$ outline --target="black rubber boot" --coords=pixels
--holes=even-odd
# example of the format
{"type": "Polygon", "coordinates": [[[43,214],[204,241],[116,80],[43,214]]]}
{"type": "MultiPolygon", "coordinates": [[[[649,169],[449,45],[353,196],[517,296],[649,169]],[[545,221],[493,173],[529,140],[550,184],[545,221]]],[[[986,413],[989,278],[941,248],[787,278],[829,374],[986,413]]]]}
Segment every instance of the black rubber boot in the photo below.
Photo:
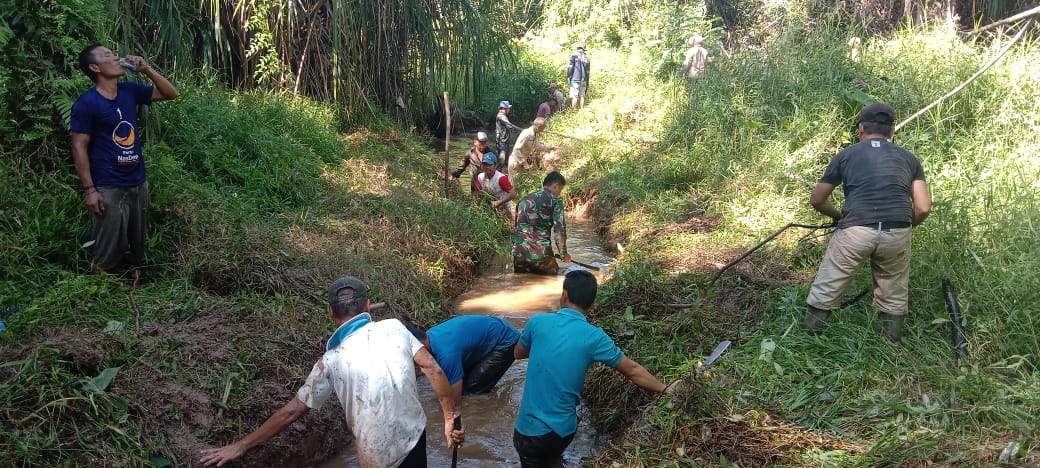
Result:
{"type": "Polygon", "coordinates": [[[884,313],[880,313],[881,332],[883,336],[894,343],[899,343],[901,340],[902,332],[905,316],[903,315],[896,315],[884,313]]]}
{"type": "Polygon", "coordinates": [[[809,333],[815,335],[821,333],[826,326],[826,321],[832,311],[820,309],[808,304],[804,320],[804,329],[809,333]]]}

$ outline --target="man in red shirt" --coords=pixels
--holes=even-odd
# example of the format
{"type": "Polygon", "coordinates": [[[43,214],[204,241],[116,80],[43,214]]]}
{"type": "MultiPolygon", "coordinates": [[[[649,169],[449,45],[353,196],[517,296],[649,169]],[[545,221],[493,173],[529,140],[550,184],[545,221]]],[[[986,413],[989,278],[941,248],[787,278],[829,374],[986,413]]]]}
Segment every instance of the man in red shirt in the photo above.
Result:
{"type": "Polygon", "coordinates": [[[497,158],[493,152],[484,154],[481,166],[481,173],[477,175],[476,184],[476,188],[491,195],[494,199],[491,204],[492,207],[502,212],[511,222],[514,221],[512,202],[517,196],[516,190],[507,176],[501,172],[496,170],[497,158]]]}

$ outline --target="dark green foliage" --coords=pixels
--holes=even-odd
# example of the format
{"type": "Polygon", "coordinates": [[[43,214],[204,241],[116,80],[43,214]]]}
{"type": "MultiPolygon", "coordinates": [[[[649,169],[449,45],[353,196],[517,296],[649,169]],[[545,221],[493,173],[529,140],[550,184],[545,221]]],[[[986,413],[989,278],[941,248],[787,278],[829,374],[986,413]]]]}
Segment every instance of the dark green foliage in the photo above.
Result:
{"type": "Polygon", "coordinates": [[[85,46],[104,39],[106,34],[106,13],[101,2],[94,0],[63,0],[42,2],[26,0],[10,0],[0,10],[0,146],[3,152],[31,162],[31,167],[53,169],[59,162],[49,158],[52,147],[66,144],[62,130],[66,128],[73,101],[88,85],[89,81],[78,69],[76,61],[79,53],[85,46]]]}

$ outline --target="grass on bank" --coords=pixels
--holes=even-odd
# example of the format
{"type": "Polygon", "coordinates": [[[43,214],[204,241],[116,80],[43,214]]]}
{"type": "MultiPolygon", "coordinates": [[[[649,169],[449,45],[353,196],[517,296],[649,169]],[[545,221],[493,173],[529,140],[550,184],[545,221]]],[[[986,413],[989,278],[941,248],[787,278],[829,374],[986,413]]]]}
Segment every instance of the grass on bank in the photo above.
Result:
{"type": "MultiPolygon", "coordinates": [[[[385,120],[342,133],[330,109],[307,100],[260,93],[231,93],[206,85],[180,84],[181,98],[154,106],[144,133],[152,198],[149,247],[139,283],[130,272],[111,277],[85,276],[88,221],[66,153],[35,155],[64,162],[62,172],[37,172],[23,154],[4,159],[0,177],[6,185],[24,187],[16,203],[6,205],[0,238],[11,254],[3,256],[0,309],[25,306],[6,320],[7,330],[0,337],[0,458],[16,466],[64,464],[190,466],[201,448],[226,443],[259,426],[263,419],[290,397],[321,352],[331,324],[323,313],[323,290],[332,279],[348,273],[361,277],[373,287],[373,298],[391,304],[380,316],[408,317],[426,324],[437,319],[473,272],[474,264],[491,255],[506,232],[504,221],[457,193],[447,200],[434,170],[440,163],[423,142],[385,120]]],[[[347,432],[339,408],[327,408],[246,458],[245,465],[311,464],[342,450],[347,432]]]]}
{"type": "MultiPolygon", "coordinates": [[[[1025,463],[1036,460],[1038,448],[1037,338],[1040,327],[1035,311],[1040,257],[1031,246],[1037,239],[1040,131],[1040,55],[1034,42],[1016,49],[978,82],[901,131],[895,140],[922,159],[935,203],[932,216],[914,235],[910,312],[904,344],[892,347],[879,337],[875,313],[867,300],[835,315],[822,337],[808,337],[798,328],[806,294],[827,239],[792,230],[755,255],[712,288],[703,288],[705,276],[788,222],[819,222],[807,203],[808,193],[832,155],[854,140],[854,119],[865,98],[892,103],[902,118],[932,101],[975,71],[1001,44],[1000,38],[968,45],[950,31],[903,31],[890,38],[869,38],[859,63],[848,59],[845,33],[831,26],[807,31],[792,26],[762,50],[712,58],[705,76],[689,85],[656,79],[646,65],[598,50],[605,90],[593,92],[590,109],[555,120],[557,131],[595,134],[599,143],[575,147],[569,158],[570,194],[596,199],[592,211],[609,235],[626,247],[618,267],[623,272],[604,288],[598,317],[609,331],[623,324],[641,337],[621,347],[667,379],[686,374],[721,339],[736,339],[736,346],[699,385],[718,398],[692,403],[682,399],[643,412],[637,391],[617,387],[609,375],[596,376],[590,398],[594,405],[626,409],[606,412],[608,420],[628,423],[627,437],[595,462],[602,465],[707,463],[864,465],[916,463],[1025,463]],[[947,314],[939,282],[944,276],[954,281],[965,316],[969,342],[969,361],[953,366],[947,314]],[[649,118],[627,120],[622,131],[609,118],[634,100],[650,108],[649,118]],[[659,144],[629,136],[653,132],[662,125],[659,144]],[[662,305],[675,302],[692,303],[692,308],[680,312],[662,305]]],[[[871,285],[865,269],[850,289],[849,295],[871,285]]]]}

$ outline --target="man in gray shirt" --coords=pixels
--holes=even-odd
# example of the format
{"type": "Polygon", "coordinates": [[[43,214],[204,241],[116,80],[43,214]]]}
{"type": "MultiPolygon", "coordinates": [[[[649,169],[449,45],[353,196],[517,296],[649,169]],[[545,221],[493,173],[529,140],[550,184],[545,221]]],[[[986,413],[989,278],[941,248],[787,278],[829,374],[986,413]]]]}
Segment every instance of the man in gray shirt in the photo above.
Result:
{"type": "Polygon", "coordinates": [[[837,308],[856,271],[869,259],[875,287],[873,304],[879,310],[883,336],[894,342],[900,342],[904,318],[908,311],[908,286],[911,249],[911,227],[922,223],[930,213],[931,200],[921,164],[912,153],[888,141],[894,134],[894,110],[888,104],[877,103],[866,106],[861,112],[858,123],[859,141],[840,152],[833,158],[811,194],[810,202],[817,211],[834,219],[838,228],[831,238],[807,300],[808,305],[804,324],[807,331],[814,334],[821,332],[831,311],[837,308]],[[830,196],[837,185],[844,185],[845,202],[840,212],[830,201],[830,196]]]}

